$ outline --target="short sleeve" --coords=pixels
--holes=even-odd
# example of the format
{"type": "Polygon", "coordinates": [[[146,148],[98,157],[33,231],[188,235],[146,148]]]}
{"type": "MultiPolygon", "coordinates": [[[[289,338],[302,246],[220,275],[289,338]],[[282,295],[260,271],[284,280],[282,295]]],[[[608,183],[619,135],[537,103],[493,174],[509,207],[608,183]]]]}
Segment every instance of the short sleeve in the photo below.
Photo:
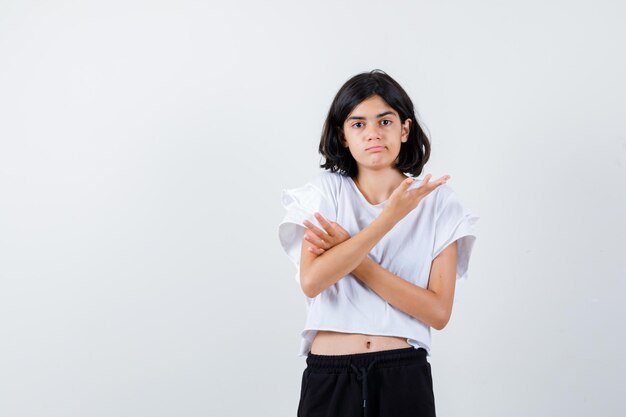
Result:
{"type": "Polygon", "coordinates": [[[435,233],[432,260],[436,257],[447,247],[458,239],[456,274],[457,282],[464,282],[469,278],[468,269],[470,258],[476,238],[474,225],[480,218],[467,208],[463,204],[457,194],[448,186],[443,186],[447,190],[446,194],[443,198],[443,203],[438,211],[439,213],[435,223],[435,233]]]}
{"type": "Polygon", "coordinates": [[[301,187],[282,190],[281,201],[283,206],[287,211],[283,219],[278,228],[278,235],[282,248],[297,268],[295,279],[299,284],[299,271],[302,242],[306,228],[302,222],[306,219],[318,227],[323,228],[314,215],[315,211],[321,213],[324,218],[330,221],[336,221],[336,210],[332,201],[332,196],[328,195],[324,188],[316,185],[312,182],[310,182],[301,187]]]}

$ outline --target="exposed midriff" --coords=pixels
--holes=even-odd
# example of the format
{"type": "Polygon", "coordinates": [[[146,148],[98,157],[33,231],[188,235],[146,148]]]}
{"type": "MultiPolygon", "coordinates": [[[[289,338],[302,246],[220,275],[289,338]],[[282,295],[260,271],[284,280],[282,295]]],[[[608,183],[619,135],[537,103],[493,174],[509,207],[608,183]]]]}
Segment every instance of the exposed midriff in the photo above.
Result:
{"type": "Polygon", "coordinates": [[[314,339],[310,350],[312,354],[325,355],[337,355],[363,353],[387,350],[406,348],[411,346],[405,337],[371,335],[356,333],[348,333],[319,330],[314,339]]]}

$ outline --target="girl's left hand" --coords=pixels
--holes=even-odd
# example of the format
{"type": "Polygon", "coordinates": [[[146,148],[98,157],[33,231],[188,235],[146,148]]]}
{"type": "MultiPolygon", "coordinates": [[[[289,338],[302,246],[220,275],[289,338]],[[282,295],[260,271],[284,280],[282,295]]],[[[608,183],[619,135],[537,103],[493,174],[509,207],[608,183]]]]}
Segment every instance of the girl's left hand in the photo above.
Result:
{"type": "Polygon", "coordinates": [[[351,237],[347,231],[337,223],[326,220],[320,213],[316,212],[315,217],[323,227],[324,231],[307,220],[302,221],[307,228],[304,237],[313,247],[309,249],[312,253],[321,254],[338,244],[343,242],[351,237]]]}

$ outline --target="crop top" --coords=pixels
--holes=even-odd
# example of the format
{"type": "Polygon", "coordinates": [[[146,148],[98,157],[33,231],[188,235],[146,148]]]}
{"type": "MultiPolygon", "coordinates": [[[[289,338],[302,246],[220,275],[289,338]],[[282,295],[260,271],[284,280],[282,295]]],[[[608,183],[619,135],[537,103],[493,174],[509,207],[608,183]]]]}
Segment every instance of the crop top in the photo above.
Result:
{"type": "MultiPolygon", "coordinates": [[[[455,296],[460,284],[467,280],[469,260],[476,237],[473,225],[480,218],[467,209],[457,195],[449,185],[443,183],[421,200],[417,206],[403,218],[373,247],[368,256],[390,272],[416,285],[427,289],[432,261],[450,244],[458,239],[455,296]]],[[[305,326],[301,333],[301,341],[298,357],[307,356],[318,330],[402,337],[416,349],[423,347],[427,352],[427,356],[431,356],[431,330],[430,326],[391,305],[352,274],[347,274],[313,298],[306,296],[307,314],[305,326]]],[[[377,204],[369,203],[351,178],[337,172],[322,171],[302,187],[282,190],[281,201],[287,212],[278,228],[279,240],[283,249],[296,267],[295,280],[300,283],[300,260],[302,240],[305,232],[304,218],[323,229],[313,214],[319,211],[326,220],[338,222],[352,237],[370,224],[382,211],[387,201],[377,204]]],[[[409,188],[419,187],[423,180],[415,178],[409,188]]]]}

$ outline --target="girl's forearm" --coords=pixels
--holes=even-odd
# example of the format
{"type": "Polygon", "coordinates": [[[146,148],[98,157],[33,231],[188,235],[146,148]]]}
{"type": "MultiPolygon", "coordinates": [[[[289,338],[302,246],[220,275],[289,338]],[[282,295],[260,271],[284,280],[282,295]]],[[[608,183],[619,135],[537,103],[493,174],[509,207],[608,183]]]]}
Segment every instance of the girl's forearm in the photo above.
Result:
{"type": "Polygon", "coordinates": [[[393,227],[394,223],[382,213],[370,224],[354,236],[335,246],[315,258],[310,267],[307,275],[304,279],[309,297],[313,298],[328,287],[333,284],[346,275],[350,273],[366,258],[370,251],[393,227]]]}
{"type": "Polygon", "coordinates": [[[371,259],[367,258],[351,273],[390,304],[396,308],[434,328],[440,331],[446,325],[448,317],[437,294],[429,289],[418,286],[392,273],[371,259]]]}

